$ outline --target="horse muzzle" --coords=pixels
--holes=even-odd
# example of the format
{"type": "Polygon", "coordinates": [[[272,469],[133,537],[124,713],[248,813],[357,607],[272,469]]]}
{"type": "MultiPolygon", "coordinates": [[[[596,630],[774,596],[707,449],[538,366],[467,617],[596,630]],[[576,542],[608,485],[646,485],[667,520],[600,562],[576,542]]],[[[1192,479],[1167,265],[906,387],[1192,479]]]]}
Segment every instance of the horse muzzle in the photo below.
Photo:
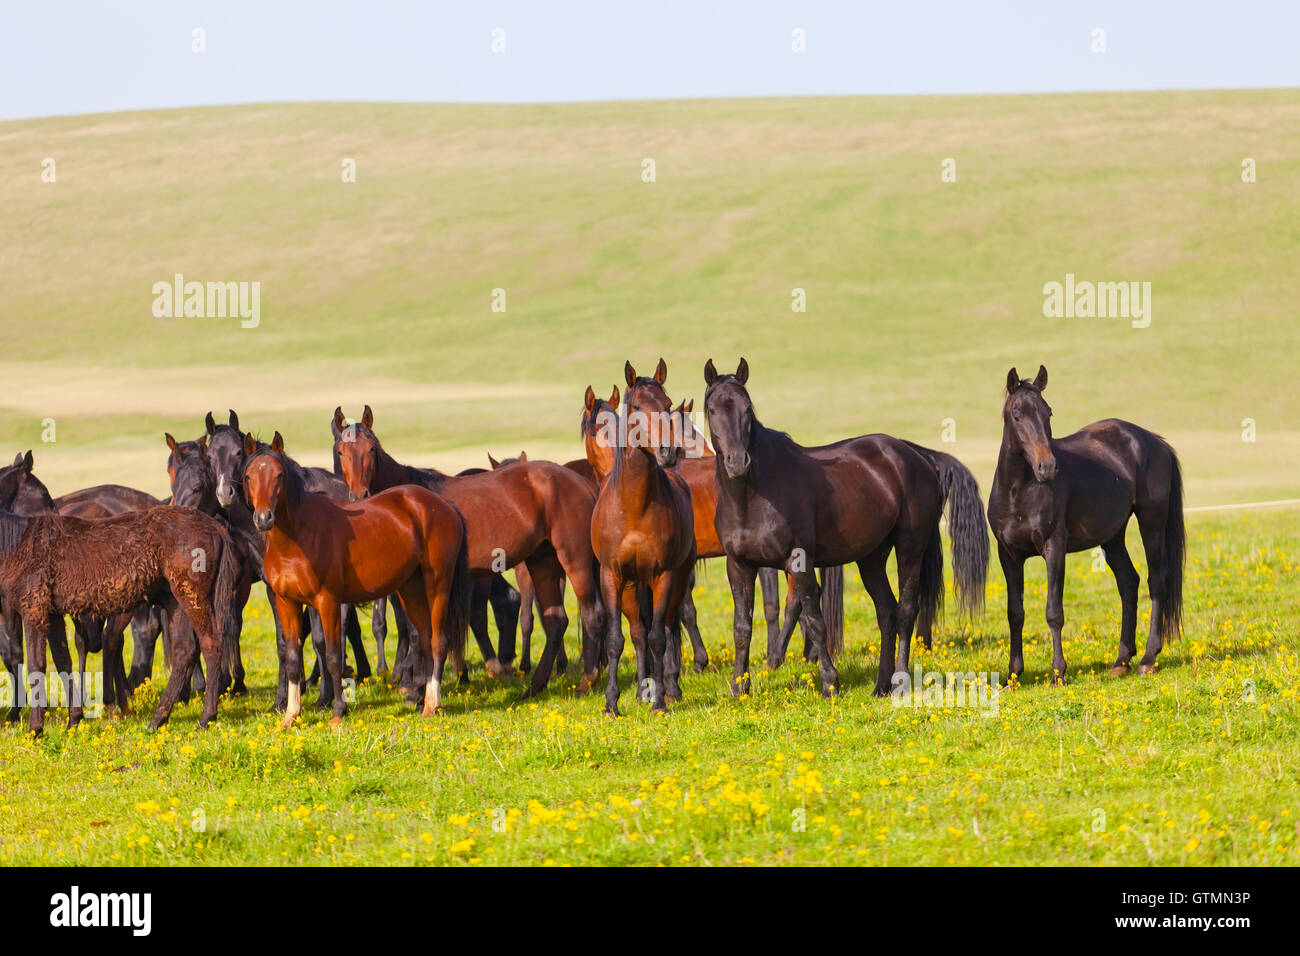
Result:
{"type": "Polygon", "coordinates": [[[747,452],[736,454],[723,454],[723,461],[724,467],[729,477],[736,479],[744,477],[749,471],[751,464],[751,459],[747,452]]]}
{"type": "Polygon", "coordinates": [[[235,501],[236,496],[234,487],[232,483],[227,482],[223,476],[218,481],[215,491],[216,498],[219,505],[224,508],[230,507],[235,501]]]}
{"type": "Polygon", "coordinates": [[[1037,482],[1042,483],[1049,483],[1054,479],[1057,473],[1057,462],[1053,455],[1035,460],[1033,467],[1034,476],[1037,482]]]}
{"type": "Polygon", "coordinates": [[[255,510],[252,518],[254,526],[258,531],[265,532],[269,531],[274,525],[274,513],[269,510],[255,510]]]}

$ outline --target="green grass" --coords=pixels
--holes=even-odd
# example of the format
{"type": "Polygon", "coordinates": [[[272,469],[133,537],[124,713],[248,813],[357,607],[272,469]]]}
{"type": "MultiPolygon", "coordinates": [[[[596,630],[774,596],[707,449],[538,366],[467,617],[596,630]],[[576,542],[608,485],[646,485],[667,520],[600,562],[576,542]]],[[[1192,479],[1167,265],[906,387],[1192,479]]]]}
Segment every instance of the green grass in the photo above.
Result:
{"type": "MultiPolygon", "coordinates": [[[[455,469],[519,451],[563,461],[580,454],[576,425],[583,388],[621,382],[625,357],[644,370],[665,356],[672,398],[701,397],[706,357],[726,370],[745,354],[760,418],[808,443],[879,430],[937,446],[946,418],[957,424],[950,451],[972,467],[987,494],[1000,432],[1000,393],[1008,367],[1049,367],[1056,434],[1114,415],[1162,432],[1181,453],[1190,506],[1295,497],[1300,448],[1294,303],[1300,226],[1300,90],[1006,97],[793,99],[532,106],[270,105],[0,122],[0,328],[5,334],[0,448],[35,449],[37,471],[55,495],[105,481],[165,492],[163,431],[193,438],[206,411],[236,407],[246,428],[282,432],[292,454],[326,464],[331,410],[373,405],[379,434],[398,459],[455,469]],[[152,285],[178,272],[191,279],[261,282],[262,324],[151,317],[152,285]],[[1082,279],[1152,281],[1154,321],[1044,319],[1042,286],[1070,272],[1082,279]],[[1241,183],[1242,158],[1257,159],[1258,183],[1241,183]],[[358,182],[340,182],[342,158],[357,159],[358,182]],[[957,159],[958,182],[939,181],[943,158],[957,159]],[[57,160],[57,183],[40,182],[42,158],[57,160]],[[808,312],[790,312],[793,288],[806,289],[808,312]],[[657,183],[640,182],[644,157],[657,160],[657,183]],[[490,311],[493,289],[507,290],[508,312],[490,311]]],[[[480,666],[440,720],[420,720],[387,687],[370,683],[338,733],[314,710],[289,734],[266,711],[275,670],[266,609],[257,599],[244,636],[254,695],[226,703],[212,732],[195,733],[196,705],[179,708],[166,734],[143,730],[160,684],[141,690],[132,716],[33,739],[0,727],[0,863],[448,862],[1293,863],[1297,862],[1300,515],[1277,509],[1190,516],[1187,631],[1153,679],[1109,679],[1120,612],[1112,578],[1085,554],[1069,561],[1065,688],[1047,687],[1042,562],[1029,567],[1027,681],[989,718],[969,709],[899,708],[873,698],[876,630],[864,593],[850,575],[843,697],[820,700],[803,663],[757,673],[752,698],[729,699],[730,599],[718,561],[703,574],[696,600],[716,669],[684,680],[685,701],[657,719],[624,695],[626,718],[611,722],[564,677],[544,699],[519,707],[516,683],[488,684],[480,666]]],[[[945,622],[926,670],[1005,671],[1005,590],[995,568],[984,619],[945,622]]]]}
{"type": "MultiPolygon", "coordinates": [[[[709,564],[695,596],[714,668],[683,680],[685,701],[655,718],[624,689],[622,719],[605,718],[598,698],[574,698],[574,674],[555,681],[546,697],[520,705],[517,682],[489,683],[476,656],[471,689],[450,695],[444,716],[427,720],[402,707],[393,689],[367,683],[339,732],[310,706],[295,730],[283,732],[268,708],[276,672],[267,610],[256,604],[245,634],[253,695],[223,702],[218,720],[207,733],[195,730],[198,704],[179,705],[167,731],[152,735],[144,726],[160,689],[156,682],[142,690],[128,719],[88,721],[70,733],[56,720],[39,741],[14,728],[0,731],[0,863],[220,864],[225,863],[622,863],[1165,864],[1296,864],[1300,817],[1296,587],[1300,582],[1300,514],[1283,510],[1265,515],[1200,518],[1191,521],[1185,636],[1162,654],[1155,677],[1114,679],[1105,674],[1116,650],[1119,607],[1110,573],[1093,571],[1089,555],[1074,556],[1067,569],[1066,686],[1049,686],[1050,644],[1042,618],[1045,587],[1041,561],[1030,565],[1025,685],[999,695],[994,716],[963,707],[901,707],[870,697],[878,643],[866,596],[855,580],[847,587],[847,649],[840,665],[844,692],[834,701],[818,696],[811,667],[798,661],[772,673],[757,664],[752,697],[730,698],[730,599],[720,565],[709,564]]],[[[1005,589],[994,584],[986,616],[972,623],[945,621],[932,652],[916,652],[926,671],[1006,671],[1005,589]]]]}

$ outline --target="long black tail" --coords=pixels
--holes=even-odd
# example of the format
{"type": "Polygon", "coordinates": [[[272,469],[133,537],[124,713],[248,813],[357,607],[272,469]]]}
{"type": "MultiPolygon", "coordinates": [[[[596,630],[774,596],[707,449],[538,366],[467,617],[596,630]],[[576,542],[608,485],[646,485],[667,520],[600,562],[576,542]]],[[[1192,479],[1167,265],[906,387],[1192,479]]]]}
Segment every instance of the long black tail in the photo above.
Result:
{"type": "Polygon", "coordinates": [[[1183,583],[1186,545],[1183,510],[1183,486],[1180,462],[1172,447],[1165,443],[1170,456],[1171,476],[1167,516],[1165,524],[1163,548],[1165,561],[1166,595],[1160,609],[1158,628],[1162,641],[1175,639],[1180,634],[1182,621],[1183,583]]]}
{"type": "MultiPolygon", "coordinates": [[[[234,659],[234,651],[240,639],[242,615],[236,605],[236,595],[241,572],[241,563],[230,535],[223,528],[220,539],[221,552],[218,562],[217,575],[212,594],[212,602],[217,626],[220,630],[222,641],[222,656],[227,662],[234,659]]],[[[217,680],[219,675],[209,675],[209,679],[217,680]]]]}
{"type": "MultiPolygon", "coordinates": [[[[468,561],[467,536],[462,532],[453,576],[450,600],[443,624],[443,634],[453,666],[459,674],[463,669],[473,587],[468,561]]],[[[419,646],[419,641],[414,641],[415,646],[419,646]]]]}
{"type": "Polygon", "coordinates": [[[968,468],[951,455],[908,442],[914,448],[928,458],[938,471],[947,509],[954,577],[954,589],[960,609],[971,618],[982,613],[985,601],[985,589],[989,559],[989,532],[977,481],[968,468]]]}
{"type": "Polygon", "coordinates": [[[822,568],[821,595],[822,609],[826,635],[827,650],[833,660],[838,657],[843,648],[844,636],[844,571],[842,566],[836,565],[822,568]]]}
{"type": "Polygon", "coordinates": [[[944,599],[942,537],[936,521],[922,556],[920,572],[917,622],[934,622],[942,611],[944,599]]]}

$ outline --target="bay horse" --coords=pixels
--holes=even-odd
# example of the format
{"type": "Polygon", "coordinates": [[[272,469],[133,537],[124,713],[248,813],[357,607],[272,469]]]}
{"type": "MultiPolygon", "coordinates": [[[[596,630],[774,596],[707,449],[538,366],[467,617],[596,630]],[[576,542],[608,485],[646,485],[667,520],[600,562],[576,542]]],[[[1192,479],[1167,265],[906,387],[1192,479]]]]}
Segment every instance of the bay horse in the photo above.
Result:
{"type": "Polygon", "coordinates": [[[715,526],[727,555],[728,576],[733,591],[736,654],[731,692],[747,693],[755,575],[759,566],[784,568],[795,582],[801,614],[800,625],[811,640],[825,696],[838,692],[839,677],[827,648],[815,568],[854,562],[875,606],[881,637],[880,663],[874,695],[888,696],[897,678],[906,682],[913,626],[920,612],[935,617],[943,599],[943,559],[939,524],[944,492],[936,468],[909,443],[880,434],[845,439],[812,453],[785,434],[761,425],[746,387],[750,367],[742,357],[734,374],[718,374],[711,359],[705,364],[705,412],[714,445],[718,499],[715,526]],[[899,594],[896,600],[885,570],[891,549],[897,557],[899,594]]]}
{"type": "Polygon", "coordinates": [[[359,502],[338,502],[327,495],[308,491],[299,470],[292,467],[286,457],[282,438],[277,431],[268,447],[245,435],[244,499],[253,512],[254,525],[265,534],[264,566],[268,581],[275,594],[285,632],[288,697],[282,728],[289,729],[301,711],[301,611],[304,604],[316,607],[326,639],[325,667],[333,680],[333,726],[339,726],[346,711],[343,688],[342,604],[353,604],[395,593],[419,636],[421,649],[430,665],[423,706],[425,717],[440,711],[442,671],[448,654],[455,660],[463,655],[471,588],[465,525],[456,509],[438,495],[417,486],[401,486],[359,502]]]}
{"type": "Polygon", "coordinates": [[[599,635],[603,635],[605,612],[598,595],[596,563],[590,539],[590,523],[596,497],[589,483],[574,471],[544,460],[521,462],[499,470],[459,476],[400,464],[387,453],[373,431],[374,414],[367,405],[360,421],[347,426],[339,408],[335,417],[341,431],[334,448],[352,494],[358,499],[398,485],[413,484],[428,488],[445,497],[463,515],[468,535],[471,573],[478,578],[494,575],[525,562],[543,608],[542,621],[547,643],[523,698],[539,694],[548,682],[568,625],[560,582],[567,575],[579,606],[584,629],[583,674],[576,692],[587,693],[599,677],[599,635]]]}
{"type": "MultiPolygon", "coordinates": [[[[20,618],[26,635],[31,708],[30,729],[36,735],[42,733],[47,642],[61,675],[70,675],[71,667],[63,616],[90,613],[104,618],[128,612],[145,603],[164,602],[174,625],[184,614],[195,629],[211,675],[217,673],[223,640],[233,638],[233,594],[239,567],[230,538],[219,523],[191,508],[155,508],[98,520],[87,520],[54,514],[25,517],[0,512],[0,598],[11,630],[20,618]]],[[[194,663],[196,646],[190,642],[177,646],[175,665],[149,727],[154,730],[166,722],[194,663]]],[[[218,681],[209,679],[199,725],[205,728],[216,714],[219,694],[218,681]]]]}
{"type": "Polygon", "coordinates": [[[1007,582],[1011,677],[1018,679],[1024,667],[1022,650],[1024,561],[1041,554],[1047,567],[1046,619],[1053,641],[1052,683],[1062,681],[1067,670],[1062,648],[1065,554],[1101,547],[1117,582],[1122,607],[1120,649],[1110,674],[1117,676],[1127,673],[1135,653],[1139,578],[1124,542],[1129,518],[1136,514],[1147,561],[1151,614],[1145,652],[1138,664],[1138,673],[1151,674],[1164,642],[1176,638],[1181,628],[1185,539],[1181,467],[1174,449],[1161,437],[1127,421],[1106,418],[1061,439],[1052,438],[1050,408],[1041,395],[1047,386],[1047,370],[1041,364],[1034,381],[1022,380],[1013,366],[1007,374],[1002,439],[988,510],[988,520],[998,543],[999,558],[1007,582]]]}
{"type": "Polygon", "coordinates": [[[663,387],[668,369],[661,358],[652,377],[638,376],[630,362],[624,364],[627,387],[612,469],[601,487],[591,523],[591,543],[600,565],[601,590],[607,614],[606,660],[609,671],[605,697],[607,714],[618,716],[618,666],[624,647],[620,614],[626,617],[638,658],[638,689],[649,672],[652,711],[665,712],[667,699],[680,700],[680,647],[676,659],[669,649],[669,623],[676,632],[676,620],[682,600],[688,591],[696,558],[696,539],[690,485],[672,468],[682,451],[672,439],[671,403],[663,387]]]}
{"type": "MultiPolygon", "coordinates": [[[[215,493],[223,515],[236,535],[244,551],[261,571],[262,549],[261,535],[253,525],[251,512],[246,505],[241,485],[243,468],[246,462],[244,447],[246,433],[241,431],[237,413],[231,408],[227,424],[217,424],[210,410],[205,417],[208,459],[216,484],[215,493]]],[[[288,465],[296,471],[306,490],[325,494],[337,501],[348,501],[347,486],[327,469],[303,466],[289,457],[288,465]]],[[[358,617],[354,608],[346,605],[343,611],[344,631],[356,661],[355,678],[359,682],[370,676],[371,670],[362,640],[358,617]]],[[[272,711],[283,711],[287,703],[288,693],[284,653],[284,633],[276,603],[268,586],[268,594],[275,626],[279,666],[276,696],[271,706],[272,711]]],[[[306,624],[311,633],[318,664],[325,654],[325,636],[315,608],[306,609],[306,624]]],[[[322,668],[318,707],[332,706],[333,694],[327,669],[322,668]]]]}

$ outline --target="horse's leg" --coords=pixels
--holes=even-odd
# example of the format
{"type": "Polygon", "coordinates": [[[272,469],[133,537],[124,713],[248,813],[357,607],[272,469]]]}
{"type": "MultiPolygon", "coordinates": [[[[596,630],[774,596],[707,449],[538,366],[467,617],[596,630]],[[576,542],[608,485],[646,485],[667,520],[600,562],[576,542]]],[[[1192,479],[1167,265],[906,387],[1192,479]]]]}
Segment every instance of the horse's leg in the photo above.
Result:
{"type": "Polygon", "coordinates": [[[374,638],[376,647],[377,673],[380,678],[386,679],[389,673],[386,656],[385,645],[387,633],[387,597],[379,597],[372,603],[372,634],[374,638]]]}
{"type": "Polygon", "coordinates": [[[927,607],[923,607],[918,614],[916,628],[916,633],[926,650],[932,650],[933,616],[931,610],[927,607]]]}
{"type": "MultiPolygon", "coordinates": [[[[556,665],[556,672],[561,675],[567,673],[568,665],[567,650],[564,642],[562,641],[559,646],[557,653],[556,665]]],[[[566,591],[566,578],[563,572],[559,579],[560,600],[563,605],[566,591]]]]}
{"type": "MultiPolygon", "coordinates": [[[[414,672],[414,666],[418,657],[419,642],[418,635],[399,597],[393,605],[394,619],[397,637],[391,681],[395,685],[406,690],[408,694],[408,700],[414,701],[418,698],[419,690],[414,672]]],[[[468,682],[467,675],[462,675],[468,682]]]]}
{"type": "MultiPolygon", "coordinates": [[[[787,570],[793,579],[801,609],[800,626],[808,641],[819,667],[823,696],[832,696],[838,692],[838,674],[826,645],[826,632],[822,614],[819,585],[815,569],[807,568],[797,571],[793,570],[793,558],[787,570]]],[[[808,548],[806,553],[811,554],[812,550],[808,548]]]]}
{"type": "Polygon", "coordinates": [[[489,598],[498,632],[498,659],[505,673],[510,674],[514,673],[513,664],[516,652],[516,632],[522,601],[522,594],[508,583],[502,575],[496,574],[489,580],[489,598]]]}
{"type": "MultiPolygon", "coordinates": [[[[193,695],[201,695],[205,694],[208,681],[215,681],[220,687],[221,675],[219,671],[212,671],[211,666],[207,669],[212,673],[205,674],[202,660],[198,651],[198,637],[188,617],[184,615],[182,628],[189,631],[189,642],[194,644],[196,649],[195,653],[191,689],[193,695]]],[[[186,693],[184,700],[188,702],[190,694],[186,693]]]]}
{"type": "Polygon", "coordinates": [[[102,688],[103,706],[123,716],[129,711],[129,701],[130,691],[125,670],[123,655],[124,637],[126,629],[134,617],[133,613],[122,613],[107,620],[103,637],[103,683],[102,688]]]}
{"type": "Polygon", "coordinates": [[[892,679],[894,672],[897,619],[896,614],[897,602],[887,574],[886,563],[892,546],[888,542],[857,563],[864,588],[873,601],[880,635],[881,648],[877,679],[873,696],[888,696],[893,688],[892,679]]]}
{"type": "Polygon", "coordinates": [[[354,605],[342,605],[345,609],[343,616],[344,632],[353,651],[354,661],[353,678],[358,685],[372,676],[372,669],[362,639],[359,618],[354,605]]]}
{"type": "Polygon", "coordinates": [[[326,709],[331,708],[334,694],[331,676],[327,667],[323,666],[327,656],[326,637],[318,612],[314,606],[306,606],[315,656],[315,660],[309,681],[319,680],[318,708],[326,709]]]}
{"type": "Polygon", "coordinates": [[[1128,673],[1130,660],[1136,655],[1136,621],[1138,594],[1140,579],[1125,545],[1125,534],[1122,528],[1115,538],[1103,545],[1103,549],[1107,563],[1114,574],[1121,601],[1121,632],[1117,659],[1110,672],[1112,676],[1120,676],[1128,673]]]}
{"type": "Polygon", "coordinates": [[[915,624],[919,611],[921,568],[926,547],[929,542],[930,534],[913,535],[909,533],[900,533],[895,539],[895,549],[899,587],[899,600],[895,615],[898,639],[898,657],[895,670],[891,675],[891,686],[893,674],[900,673],[905,677],[910,672],[910,647],[915,624]]]}
{"type": "Polygon", "coordinates": [[[220,673],[227,650],[224,637],[213,604],[207,599],[191,593],[185,599],[184,611],[193,631],[195,640],[188,642],[196,658],[200,652],[207,668],[208,675],[202,708],[199,719],[199,729],[206,729],[217,714],[219,699],[222,692],[220,673]]]}
{"type": "Polygon", "coordinates": [[[274,625],[277,660],[277,684],[276,695],[269,710],[273,712],[283,712],[287,703],[287,671],[285,665],[285,643],[283,623],[280,617],[279,606],[271,587],[268,582],[265,586],[266,596],[270,606],[274,625]]]}
{"type": "MultiPolygon", "coordinates": [[[[559,601],[563,608],[566,579],[573,589],[581,618],[581,651],[583,672],[575,691],[579,696],[587,693],[598,683],[600,666],[604,651],[607,626],[606,609],[601,597],[601,586],[588,535],[580,541],[563,540],[556,546],[557,556],[563,568],[559,578],[559,601]]],[[[560,651],[564,650],[562,641],[560,651]]]]}
{"type": "MultiPolygon", "coordinates": [[[[799,620],[800,606],[792,581],[788,583],[785,613],[775,642],[776,656],[772,655],[772,643],[769,641],[769,666],[774,669],[780,666],[784,662],[794,629],[799,620]]],[[[805,634],[803,658],[810,661],[810,648],[805,634]]],[[[779,578],[774,578],[773,588],[779,587],[779,578]]],[[[778,569],[761,569],[771,571],[775,575],[778,569]]]]}
{"type": "Polygon", "coordinates": [[[445,661],[450,650],[445,631],[446,620],[451,611],[451,603],[455,598],[452,592],[453,575],[444,573],[439,580],[432,571],[426,569],[422,576],[415,581],[423,584],[425,602],[428,608],[429,636],[428,646],[431,669],[426,682],[423,716],[432,716],[441,711],[441,686],[445,661]]]}
{"type": "Polygon", "coordinates": [[[470,626],[483,658],[486,670],[490,678],[497,679],[506,675],[506,671],[502,666],[493,647],[488,630],[488,607],[491,588],[491,579],[477,578],[473,582],[470,616],[470,626]]]}
{"type": "Polygon", "coordinates": [[[1062,645],[1062,631],[1064,623],[1063,596],[1064,591],[1066,546],[1064,527],[1044,542],[1043,554],[1047,569],[1047,587],[1046,620],[1052,636],[1053,648],[1052,684],[1064,683],[1066,668],[1062,645]]]}
{"type": "Polygon", "coordinates": [[[760,568],[758,572],[758,580],[762,590],[764,613],[767,630],[768,661],[770,666],[775,667],[784,659],[784,648],[780,642],[781,627],[780,588],[777,568],[760,568]]]}
{"type": "Polygon", "coordinates": [[[1005,577],[1007,589],[1007,612],[1009,631],[1009,663],[1008,682],[1014,680],[1018,681],[1024,669],[1022,638],[1025,615],[1023,603],[1024,581],[1024,557],[1011,551],[999,541],[998,548],[999,560],[1005,577]]]}
{"type": "Polygon", "coordinates": [[[756,566],[727,555],[726,561],[728,578],[733,597],[733,632],[735,647],[735,659],[730,691],[733,696],[748,693],[750,689],[749,666],[749,655],[753,624],[753,612],[756,571],[756,566]]]}
{"type": "Polygon", "coordinates": [[[25,692],[20,686],[23,658],[22,647],[23,635],[21,618],[14,614],[4,614],[0,619],[0,652],[9,681],[8,693],[12,695],[5,720],[10,723],[17,722],[21,714],[21,704],[25,692]]]}
{"type": "Polygon", "coordinates": [[[1138,664],[1138,674],[1150,674],[1155,670],[1156,658],[1164,644],[1159,622],[1168,597],[1171,571],[1170,556],[1166,553],[1165,540],[1165,525],[1169,518],[1167,505],[1163,505],[1158,509],[1145,509],[1138,512],[1138,522],[1148,566],[1148,587],[1151,604],[1149,630],[1144,654],[1138,664]]]}
{"type": "Polygon", "coordinates": [[[529,570],[539,599],[543,607],[542,624],[546,639],[546,643],[523,699],[534,696],[544,690],[549,680],[567,629],[568,620],[564,607],[562,585],[563,570],[557,557],[549,555],[541,558],[535,557],[529,559],[529,570]]]}
{"type": "MultiPolygon", "coordinates": [[[[698,626],[698,619],[692,593],[695,582],[695,568],[692,564],[684,593],[680,598],[673,616],[675,620],[676,642],[680,648],[680,627],[684,626],[693,648],[693,662],[692,669],[697,673],[704,671],[708,667],[709,661],[707,649],[698,626]]],[[[679,650],[677,665],[679,673],[681,665],[679,650]]]]}
{"type": "Polygon", "coordinates": [[[84,680],[85,660],[88,655],[84,642],[79,642],[80,671],[78,683],[74,684],[72,673],[72,665],[64,622],[64,618],[60,615],[52,624],[47,636],[47,642],[55,665],[57,677],[62,689],[63,697],[69,709],[67,727],[72,728],[81,721],[83,714],[81,702],[84,698],[84,680]]]}
{"type": "Polygon", "coordinates": [[[534,623],[533,606],[536,599],[535,587],[528,572],[526,564],[522,563],[514,567],[520,602],[518,624],[521,646],[518,670],[526,675],[531,669],[531,639],[534,623]]]}
{"type": "Polygon", "coordinates": [[[166,723],[183,690],[189,690],[192,671],[198,656],[198,646],[188,622],[175,596],[169,593],[164,604],[171,666],[167,682],[154,715],[149,726],[154,731],[166,723]]]}
{"type": "Polygon", "coordinates": [[[302,654],[303,605],[276,595],[276,600],[284,635],[284,666],[287,690],[285,713],[281,723],[282,729],[289,730],[301,712],[301,704],[303,667],[302,654]]]}
{"type": "Polygon", "coordinates": [[[342,608],[338,603],[331,601],[327,595],[321,593],[318,597],[315,607],[322,629],[325,643],[324,668],[328,672],[332,694],[333,716],[329,724],[333,727],[339,727],[346,712],[346,704],[343,692],[343,683],[344,657],[342,608]]]}
{"type": "Polygon", "coordinates": [[[671,585],[665,612],[665,620],[672,622],[665,639],[667,645],[663,674],[664,696],[666,700],[681,701],[682,693],[679,680],[682,666],[681,655],[681,609],[689,598],[694,578],[694,560],[692,559],[670,574],[671,585]]]}
{"type": "Polygon", "coordinates": [[[672,572],[664,572],[655,579],[651,587],[652,603],[650,626],[645,637],[649,672],[649,688],[643,686],[643,699],[650,703],[652,713],[666,713],[665,687],[666,675],[665,659],[667,648],[667,639],[665,623],[671,604],[675,584],[672,572]]]}
{"type": "Polygon", "coordinates": [[[613,570],[602,566],[600,573],[600,585],[607,616],[605,642],[606,663],[608,670],[605,713],[611,716],[619,716],[617,703],[620,692],[618,677],[619,663],[625,646],[622,631],[622,615],[627,612],[625,601],[630,601],[631,609],[629,624],[635,619],[639,624],[639,610],[636,605],[634,582],[626,582],[613,570]]]}
{"type": "MultiPolygon", "coordinates": [[[[234,632],[235,636],[229,647],[224,649],[231,680],[229,692],[232,697],[245,695],[249,693],[246,683],[246,674],[242,659],[241,637],[244,610],[250,597],[251,589],[254,579],[246,569],[238,582],[233,606],[233,612],[235,620],[234,632]]],[[[246,561],[242,567],[247,568],[246,561]]]]}
{"type": "Polygon", "coordinates": [[[422,706],[422,715],[428,716],[437,711],[441,703],[441,684],[442,666],[432,660],[435,655],[433,646],[435,639],[442,645],[441,628],[436,639],[431,626],[431,611],[423,574],[413,576],[399,588],[398,597],[415,632],[408,656],[413,658],[418,655],[424,667],[423,658],[429,658],[429,673],[425,674],[412,659],[412,676],[423,681],[422,686],[414,687],[415,703],[422,706]],[[436,671],[438,679],[435,687],[432,675],[436,671]]]}
{"type": "Polygon", "coordinates": [[[157,644],[161,629],[152,606],[147,604],[136,610],[132,617],[131,626],[133,641],[132,665],[127,678],[128,691],[132,692],[152,676],[157,644]]]}
{"type": "MultiPolygon", "coordinates": [[[[30,708],[29,719],[29,729],[33,735],[40,736],[43,732],[44,710],[47,703],[46,692],[46,635],[54,620],[39,620],[23,619],[27,645],[27,696],[30,708]]],[[[62,627],[62,615],[56,617],[62,627]]]]}

